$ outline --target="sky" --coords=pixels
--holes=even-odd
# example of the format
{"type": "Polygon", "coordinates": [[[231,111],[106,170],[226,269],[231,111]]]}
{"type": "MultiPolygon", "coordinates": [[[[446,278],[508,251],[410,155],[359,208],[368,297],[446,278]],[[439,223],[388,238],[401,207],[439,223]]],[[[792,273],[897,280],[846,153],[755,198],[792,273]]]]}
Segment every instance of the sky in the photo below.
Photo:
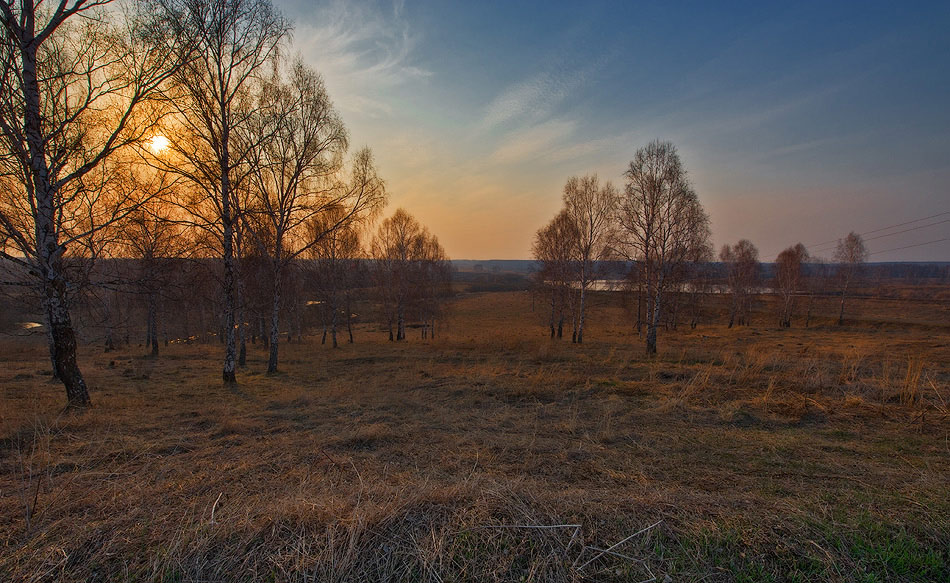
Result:
{"type": "Polygon", "coordinates": [[[290,49],[323,75],[329,93],[349,129],[352,147],[371,146],[390,195],[389,211],[404,207],[438,236],[450,257],[457,259],[528,259],[534,234],[558,213],[566,179],[592,173],[623,188],[623,173],[637,149],[656,139],[673,142],[710,217],[714,247],[749,238],[768,262],[786,247],[802,241],[815,256],[832,257],[834,241],[853,231],[864,234],[873,261],[950,261],[950,2],[894,2],[459,2],[274,0],[295,28],[290,49]]]}

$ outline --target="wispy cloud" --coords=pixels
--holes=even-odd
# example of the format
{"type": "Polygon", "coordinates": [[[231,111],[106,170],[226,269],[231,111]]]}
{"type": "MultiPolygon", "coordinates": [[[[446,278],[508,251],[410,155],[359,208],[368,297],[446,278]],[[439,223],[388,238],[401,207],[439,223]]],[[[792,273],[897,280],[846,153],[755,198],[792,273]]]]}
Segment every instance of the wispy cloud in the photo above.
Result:
{"type": "Polygon", "coordinates": [[[584,122],[591,119],[590,112],[573,108],[572,102],[589,94],[592,84],[614,56],[614,51],[609,51],[573,67],[568,56],[558,60],[559,65],[533,74],[519,82],[510,84],[497,93],[485,106],[480,117],[473,126],[474,133],[495,142],[488,159],[499,164],[533,161],[545,164],[558,163],[576,156],[589,155],[600,150],[607,141],[614,142],[617,138],[591,140],[586,134],[584,122]]]}
{"type": "Polygon", "coordinates": [[[540,157],[554,150],[562,148],[574,132],[576,127],[576,121],[565,119],[552,119],[527,128],[520,129],[507,135],[496,148],[490,157],[493,161],[501,163],[512,163],[540,157]]]}
{"type": "MultiPolygon", "coordinates": [[[[705,122],[692,122],[692,131],[696,133],[707,133],[715,135],[729,132],[738,133],[760,128],[801,115],[803,111],[816,110],[848,86],[849,81],[841,81],[818,86],[808,90],[800,90],[782,98],[770,98],[754,88],[744,93],[734,93],[727,95],[734,103],[719,103],[714,111],[715,115],[705,122]]],[[[698,107],[693,111],[702,111],[698,107]]]]}
{"type": "Polygon", "coordinates": [[[488,130],[513,121],[535,121],[551,114],[576,84],[574,80],[547,73],[540,73],[520,83],[509,86],[489,103],[479,125],[483,129],[488,130]]]}
{"type": "Polygon", "coordinates": [[[297,20],[293,43],[306,61],[316,68],[323,76],[339,109],[372,116],[391,113],[392,109],[385,99],[384,93],[396,86],[431,76],[431,72],[413,64],[413,52],[418,40],[405,16],[402,2],[395,2],[389,11],[364,4],[336,0],[315,10],[308,4],[311,13],[302,15],[297,20]]]}

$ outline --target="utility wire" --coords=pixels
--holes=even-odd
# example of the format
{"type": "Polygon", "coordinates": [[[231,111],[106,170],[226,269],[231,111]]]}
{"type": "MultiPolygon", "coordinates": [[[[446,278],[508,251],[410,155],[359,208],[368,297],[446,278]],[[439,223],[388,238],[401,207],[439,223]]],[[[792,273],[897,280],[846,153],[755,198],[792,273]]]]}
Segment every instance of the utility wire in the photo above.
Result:
{"type": "MultiPolygon", "coordinates": [[[[875,233],[895,228],[912,224],[950,214],[950,211],[945,211],[933,215],[905,222],[876,229],[858,234],[862,236],[875,233]]],[[[837,243],[840,238],[836,238],[825,242],[807,245],[808,248],[814,247],[817,248],[833,243],[837,243]]]]}
{"type": "Polygon", "coordinates": [[[888,252],[918,247],[931,244],[950,240],[950,237],[943,238],[911,245],[878,251],[873,252],[868,255],[875,255],[888,252]]]}
{"type": "MultiPolygon", "coordinates": [[[[875,229],[859,234],[861,236],[880,232],[944,216],[950,215],[950,211],[944,211],[932,215],[888,226],[875,229]]],[[[840,238],[835,239],[813,244],[805,245],[811,255],[831,251],[840,238]]],[[[888,236],[892,234],[898,234],[941,224],[950,221],[950,219],[945,220],[926,225],[923,225],[902,231],[878,236],[867,240],[871,240],[888,236]]]]}
{"type": "MultiPolygon", "coordinates": [[[[897,231],[863,239],[864,242],[897,235],[922,229],[950,222],[950,219],[944,219],[944,220],[897,231]]],[[[834,246],[825,248],[820,246],[813,251],[820,252],[831,250],[834,246]]]]}

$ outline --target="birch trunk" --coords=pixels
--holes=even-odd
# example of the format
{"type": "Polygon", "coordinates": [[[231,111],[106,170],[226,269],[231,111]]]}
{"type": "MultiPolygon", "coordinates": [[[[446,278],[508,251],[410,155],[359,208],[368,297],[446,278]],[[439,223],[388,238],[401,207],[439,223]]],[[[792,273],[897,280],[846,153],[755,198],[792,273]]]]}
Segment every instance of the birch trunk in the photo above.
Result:
{"type": "MultiPolygon", "coordinates": [[[[55,351],[55,344],[52,333],[52,320],[47,308],[45,315],[46,323],[46,333],[52,373],[54,380],[60,380],[58,376],[57,369],[55,351]]],[[[110,327],[110,333],[107,337],[107,351],[111,350],[113,346],[111,343],[111,325],[110,327]]]]}
{"type": "Polygon", "coordinates": [[[637,298],[637,316],[636,325],[637,333],[638,337],[642,337],[643,307],[643,288],[642,283],[638,283],[637,298]]]}
{"type": "Polygon", "coordinates": [[[352,327],[352,312],[351,299],[348,293],[345,300],[346,305],[346,321],[348,336],[348,342],[352,345],[354,342],[352,327]]]}
{"type": "Polygon", "coordinates": [[[159,354],[158,340],[157,323],[157,301],[154,293],[149,293],[148,300],[148,332],[149,336],[148,341],[151,345],[151,355],[157,357],[159,354]]]}
{"type": "MultiPolygon", "coordinates": [[[[223,228],[223,247],[224,281],[223,287],[225,316],[225,357],[223,365],[222,376],[224,383],[231,384],[236,383],[236,359],[235,316],[236,290],[234,246],[234,228],[231,204],[228,143],[229,137],[228,124],[223,122],[222,153],[220,162],[221,182],[221,213],[223,228]]],[[[221,120],[229,119],[222,103],[221,120]]]]}
{"type": "MultiPolygon", "coordinates": [[[[247,350],[246,341],[247,332],[245,324],[245,303],[244,299],[245,293],[244,282],[244,278],[239,274],[237,285],[237,319],[239,347],[237,363],[239,367],[246,367],[247,350]]],[[[240,263],[237,271],[240,271],[240,263]]]]}
{"type": "Polygon", "coordinates": [[[68,309],[65,280],[61,275],[47,282],[45,288],[47,305],[50,315],[51,332],[53,340],[55,371],[56,376],[63,382],[67,393],[67,402],[69,407],[83,407],[92,405],[85,382],[77,362],[77,344],[68,309]]]}
{"type": "Polygon", "coordinates": [[[397,309],[397,333],[396,340],[405,340],[405,327],[403,311],[403,307],[400,302],[400,304],[397,309]]]}
{"type": "Polygon", "coordinates": [[[646,352],[649,354],[657,354],[657,334],[660,312],[660,302],[656,299],[654,299],[654,305],[648,322],[646,340],[646,352]]]}
{"type": "Polygon", "coordinates": [[[583,334],[585,319],[586,297],[586,287],[582,282],[582,287],[580,292],[579,309],[579,318],[578,329],[576,339],[576,343],[583,343],[583,334]]]}
{"type": "Polygon", "coordinates": [[[223,288],[225,309],[225,357],[222,372],[222,378],[224,382],[229,384],[236,383],[236,359],[235,314],[235,280],[233,250],[231,241],[232,233],[232,226],[229,219],[225,222],[224,237],[224,284],[223,288]]]}
{"type": "Polygon", "coordinates": [[[332,308],[331,323],[331,330],[332,348],[338,348],[337,335],[337,324],[338,310],[335,303],[330,307],[332,308]]]}
{"type": "Polygon", "coordinates": [[[272,302],[269,356],[267,370],[268,373],[275,373],[278,369],[279,326],[279,312],[281,296],[281,271],[278,258],[274,268],[274,282],[272,302]]]}
{"type": "Polygon", "coordinates": [[[646,351],[649,354],[657,354],[657,331],[661,315],[662,289],[662,275],[651,295],[652,306],[649,306],[649,319],[647,324],[646,351]]]}
{"type": "Polygon", "coordinates": [[[839,309],[839,314],[837,322],[837,325],[840,326],[844,324],[843,316],[844,316],[845,301],[850,281],[846,280],[841,292],[840,304],[839,309]]]}
{"type": "Polygon", "coordinates": [[[781,324],[782,327],[790,327],[791,314],[792,310],[792,298],[791,294],[787,294],[785,298],[782,321],[781,324]]]}
{"type": "MultiPolygon", "coordinates": [[[[48,339],[54,374],[65,385],[68,407],[83,407],[91,405],[87,388],[77,362],[77,344],[68,309],[67,284],[64,272],[63,257],[66,248],[59,243],[54,208],[56,193],[51,182],[41,127],[41,116],[40,91],[37,77],[36,58],[37,42],[22,49],[22,82],[24,97],[24,131],[27,141],[30,160],[30,176],[35,197],[34,223],[38,270],[42,280],[44,300],[48,321],[48,339]]],[[[28,30],[26,35],[33,36],[34,30],[28,30]]],[[[32,27],[32,20],[27,26],[32,27]]]]}

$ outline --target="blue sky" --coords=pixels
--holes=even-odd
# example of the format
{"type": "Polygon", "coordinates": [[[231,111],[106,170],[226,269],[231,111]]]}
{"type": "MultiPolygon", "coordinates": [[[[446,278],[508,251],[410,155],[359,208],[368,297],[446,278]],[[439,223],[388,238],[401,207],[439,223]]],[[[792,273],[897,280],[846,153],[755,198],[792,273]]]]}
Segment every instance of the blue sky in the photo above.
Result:
{"type": "MultiPolygon", "coordinates": [[[[295,23],[293,49],[322,74],[356,146],[371,145],[390,191],[392,208],[403,206],[430,227],[453,258],[528,258],[533,234],[558,212],[563,185],[569,176],[593,173],[622,187],[622,173],[636,149],[658,137],[676,144],[711,220],[715,247],[747,237],[757,245],[765,261],[799,240],[828,258],[832,252],[815,243],[950,211],[950,3],[846,3],[420,2],[315,2],[311,0],[277,0],[278,7],[295,23]]],[[[867,242],[874,260],[950,260],[950,241],[895,251],[889,249],[950,237],[949,222],[867,242]]],[[[918,228],[950,218],[949,214],[910,225],[918,228]]]]}

